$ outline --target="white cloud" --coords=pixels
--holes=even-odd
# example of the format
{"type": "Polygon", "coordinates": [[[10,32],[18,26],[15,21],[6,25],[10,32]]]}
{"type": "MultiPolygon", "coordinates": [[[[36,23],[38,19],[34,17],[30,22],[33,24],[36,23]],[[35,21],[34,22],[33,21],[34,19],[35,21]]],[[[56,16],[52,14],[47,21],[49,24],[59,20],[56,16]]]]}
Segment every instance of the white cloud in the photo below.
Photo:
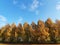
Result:
{"type": "Polygon", "coordinates": [[[21,17],[20,16],[17,22],[18,23],[22,23],[23,18],[21,17]]]}
{"type": "Polygon", "coordinates": [[[43,6],[43,3],[40,2],[40,6],[43,6]]]}
{"type": "Polygon", "coordinates": [[[38,1],[39,0],[33,0],[33,1],[30,7],[30,10],[33,11],[37,10],[39,7],[43,5],[43,3],[38,1]]]}
{"type": "Polygon", "coordinates": [[[60,10],[60,4],[57,4],[56,6],[56,10],[60,10]]]}
{"type": "Polygon", "coordinates": [[[39,1],[38,0],[34,0],[30,7],[31,10],[34,10],[38,8],[39,6],[39,1]]]}
{"type": "Polygon", "coordinates": [[[60,4],[60,1],[58,1],[57,4],[60,4]]]}
{"type": "MultiPolygon", "coordinates": [[[[30,4],[26,5],[25,3],[21,3],[18,5],[18,9],[19,8],[23,10],[27,9],[28,11],[35,12],[36,15],[39,15],[40,14],[39,7],[43,5],[43,3],[38,0],[33,0],[33,2],[29,5],[30,4]],[[37,10],[38,10],[38,11],[37,12],[37,10]]],[[[17,0],[13,0],[13,3],[16,4],[19,2],[17,0]]]]}
{"type": "Polygon", "coordinates": [[[1,15],[0,16],[0,21],[6,22],[7,21],[5,17],[1,15]]]}
{"type": "Polygon", "coordinates": [[[24,3],[20,4],[17,3],[20,3],[16,0],[13,0],[13,4],[15,5],[19,8],[22,9],[26,9],[26,5],[24,3]],[[16,5],[16,4],[17,4],[18,5],[16,5]]]}
{"type": "Polygon", "coordinates": [[[6,17],[5,17],[1,15],[0,16],[0,28],[5,25],[6,25],[7,21],[6,17]]]}
{"type": "Polygon", "coordinates": [[[13,4],[17,4],[19,2],[17,0],[13,0],[13,4]]]}
{"type": "Polygon", "coordinates": [[[40,11],[38,10],[35,11],[37,16],[38,15],[40,14],[40,11]]]}
{"type": "Polygon", "coordinates": [[[24,4],[22,4],[21,7],[21,9],[26,9],[26,5],[24,4]]]}
{"type": "Polygon", "coordinates": [[[29,10],[33,12],[35,12],[36,15],[39,15],[40,13],[39,7],[44,5],[42,4],[44,3],[37,1],[39,0],[33,0],[32,4],[30,6],[29,10]]]}
{"type": "Polygon", "coordinates": [[[56,10],[58,10],[59,12],[60,8],[60,2],[57,2],[56,6],[56,10]]]}

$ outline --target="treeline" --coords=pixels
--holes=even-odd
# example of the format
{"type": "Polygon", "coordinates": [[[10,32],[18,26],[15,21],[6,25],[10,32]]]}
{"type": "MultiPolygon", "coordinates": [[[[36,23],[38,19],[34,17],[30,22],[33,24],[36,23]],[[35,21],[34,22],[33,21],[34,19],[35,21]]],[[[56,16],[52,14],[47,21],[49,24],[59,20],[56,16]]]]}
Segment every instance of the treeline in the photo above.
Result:
{"type": "Polygon", "coordinates": [[[11,25],[8,24],[1,28],[0,31],[0,43],[23,43],[21,44],[26,43],[60,43],[60,21],[59,20],[55,20],[57,21],[53,23],[51,19],[49,18],[44,22],[40,20],[39,19],[36,25],[33,21],[30,25],[27,23],[27,22],[22,25],[23,24],[18,24],[18,25],[17,27],[14,23],[11,25]]]}

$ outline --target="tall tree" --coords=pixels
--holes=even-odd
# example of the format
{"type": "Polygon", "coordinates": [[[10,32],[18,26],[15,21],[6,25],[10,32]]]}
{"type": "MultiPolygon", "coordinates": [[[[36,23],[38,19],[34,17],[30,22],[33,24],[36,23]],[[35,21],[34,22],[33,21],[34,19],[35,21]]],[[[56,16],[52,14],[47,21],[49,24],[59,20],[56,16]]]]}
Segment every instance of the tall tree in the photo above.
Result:
{"type": "Polygon", "coordinates": [[[40,20],[38,22],[38,28],[39,34],[40,34],[38,39],[41,43],[45,43],[46,42],[48,37],[49,37],[49,33],[46,31],[44,22],[40,20]]]}
{"type": "Polygon", "coordinates": [[[15,34],[16,26],[14,22],[11,26],[11,33],[10,42],[15,42],[15,34]]]}
{"type": "Polygon", "coordinates": [[[29,43],[27,42],[29,42],[30,35],[31,37],[30,29],[30,25],[26,22],[25,24],[24,22],[23,28],[24,26],[25,36],[26,34],[25,42],[29,43]]]}
{"type": "Polygon", "coordinates": [[[17,30],[16,31],[18,35],[18,42],[20,42],[24,41],[25,32],[21,24],[19,23],[17,27],[17,30]]]}
{"type": "Polygon", "coordinates": [[[50,18],[49,17],[45,23],[45,26],[49,28],[49,31],[51,43],[56,43],[56,39],[53,37],[55,37],[54,32],[53,24],[54,26],[54,24],[50,18]]]}

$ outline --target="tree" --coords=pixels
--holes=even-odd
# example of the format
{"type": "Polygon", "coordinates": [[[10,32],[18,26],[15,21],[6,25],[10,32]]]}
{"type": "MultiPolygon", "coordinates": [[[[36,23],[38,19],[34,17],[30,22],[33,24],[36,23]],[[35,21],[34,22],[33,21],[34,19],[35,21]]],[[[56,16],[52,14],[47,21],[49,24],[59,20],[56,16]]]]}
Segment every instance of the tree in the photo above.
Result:
{"type": "Polygon", "coordinates": [[[19,23],[17,27],[17,30],[16,31],[18,35],[18,40],[17,38],[18,42],[20,42],[24,41],[25,32],[21,24],[19,23]]]}
{"type": "Polygon", "coordinates": [[[2,41],[2,37],[1,30],[0,28],[0,43],[2,41]]]}
{"type": "Polygon", "coordinates": [[[60,20],[56,20],[56,23],[55,24],[57,28],[55,29],[57,29],[56,33],[59,34],[57,36],[57,40],[58,42],[56,43],[60,43],[60,20]]]}
{"type": "Polygon", "coordinates": [[[31,25],[34,31],[35,30],[37,29],[37,26],[33,21],[31,25]]]}
{"type": "Polygon", "coordinates": [[[49,17],[45,23],[45,26],[49,28],[50,29],[51,28],[53,23],[51,19],[49,17]]]}
{"type": "Polygon", "coordinates": [[[10,42],[15,42],[15,35],[16,25],[13,23],[11,26],[11,31],[10,42]]]}
{"type": "Polygon", "coordinates": [[[38,39],[40,42],[41,43],[46,43],[47,39],[49,36],[48,30],[47,32],[46,29],[45,25],[43,21],[39,20],[38,23],[38,27],[37,25],[38,29],[38,30],[40,34],[38,39]]]}
{"type": "Polygon", "coordinates": [[[49,28],[50,40],[52,41],[49,43],[56,43],[55,35],[54,30],[55,32],[55,28],[52,27],[54,27],[54,23],[52,22],[50,18],[49,17],[45,23],[45,26],[49,28]]]}
{"type": "Polygon", "coordinates": [[[26,36],[24,41],[27,43],[29,43],[29,39],[31,35],[30,30],[30,25],[26,22],[25,24],[24,22],[23,28],[24,26],[25,36],[26,36]]]}
{"type": "Polygon", "coordinates": [[[3,35],[5,36],[5,42],[10,42],[11,31],[10,27],[11,28],[9,24],[8,23],[5,27],[5,30],[3,35]]]}
{"type": "Polygon", "coordinates": [[[31,30],[32,35],[31,38],[33,43],[37,43],[38,43],[38,37],[39,33],[38,35],[39,31],[37,29],[37,25],[33,22],[32,22],[31,26],[32,28],[32,32],[31,30]],[[37,41],[37,42],[36,42],[36,41],[37,41]]]}
{"type": "Polygon", "coordinates": [[[50,18],[48,18],[46,22],[44,22],[40,20],[39,19],[36,25],[33,21],[32,24],[28,24],[26,21],[23,25],[19,23],[17,27],[15,23],[14,23],[11,25],[8,24],[1,28],[0,31],[0,42],[4,43],[3,42],[9,43],[7,42],[14,43],[60,43],[60,21],[58,20],[57,19],[55,23],[54,24],[50,18]]]}

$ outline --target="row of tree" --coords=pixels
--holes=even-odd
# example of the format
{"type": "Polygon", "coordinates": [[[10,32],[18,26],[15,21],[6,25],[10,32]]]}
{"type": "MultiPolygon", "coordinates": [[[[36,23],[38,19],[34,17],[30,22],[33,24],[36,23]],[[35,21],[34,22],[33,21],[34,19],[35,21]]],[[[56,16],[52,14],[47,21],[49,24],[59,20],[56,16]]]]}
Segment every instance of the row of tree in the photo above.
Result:
{"type": "Polygon", "coordinates": [[[53,21],[49,18],[45,21],[47,22],[44,22],[40,20],[36,23],[38,24],[35,24],[33,21],[32,24],[29,25],[27,22],[23,24],[23,27],[22,24],[18,24],[18,25],[17,27],[14,23],[11,25],[8,24],[1,28],[0,31],[0,42],[3,43],[60,43],[60,21],[58,20],[57,19],[55,23],[51,22],[53,21]]]}

